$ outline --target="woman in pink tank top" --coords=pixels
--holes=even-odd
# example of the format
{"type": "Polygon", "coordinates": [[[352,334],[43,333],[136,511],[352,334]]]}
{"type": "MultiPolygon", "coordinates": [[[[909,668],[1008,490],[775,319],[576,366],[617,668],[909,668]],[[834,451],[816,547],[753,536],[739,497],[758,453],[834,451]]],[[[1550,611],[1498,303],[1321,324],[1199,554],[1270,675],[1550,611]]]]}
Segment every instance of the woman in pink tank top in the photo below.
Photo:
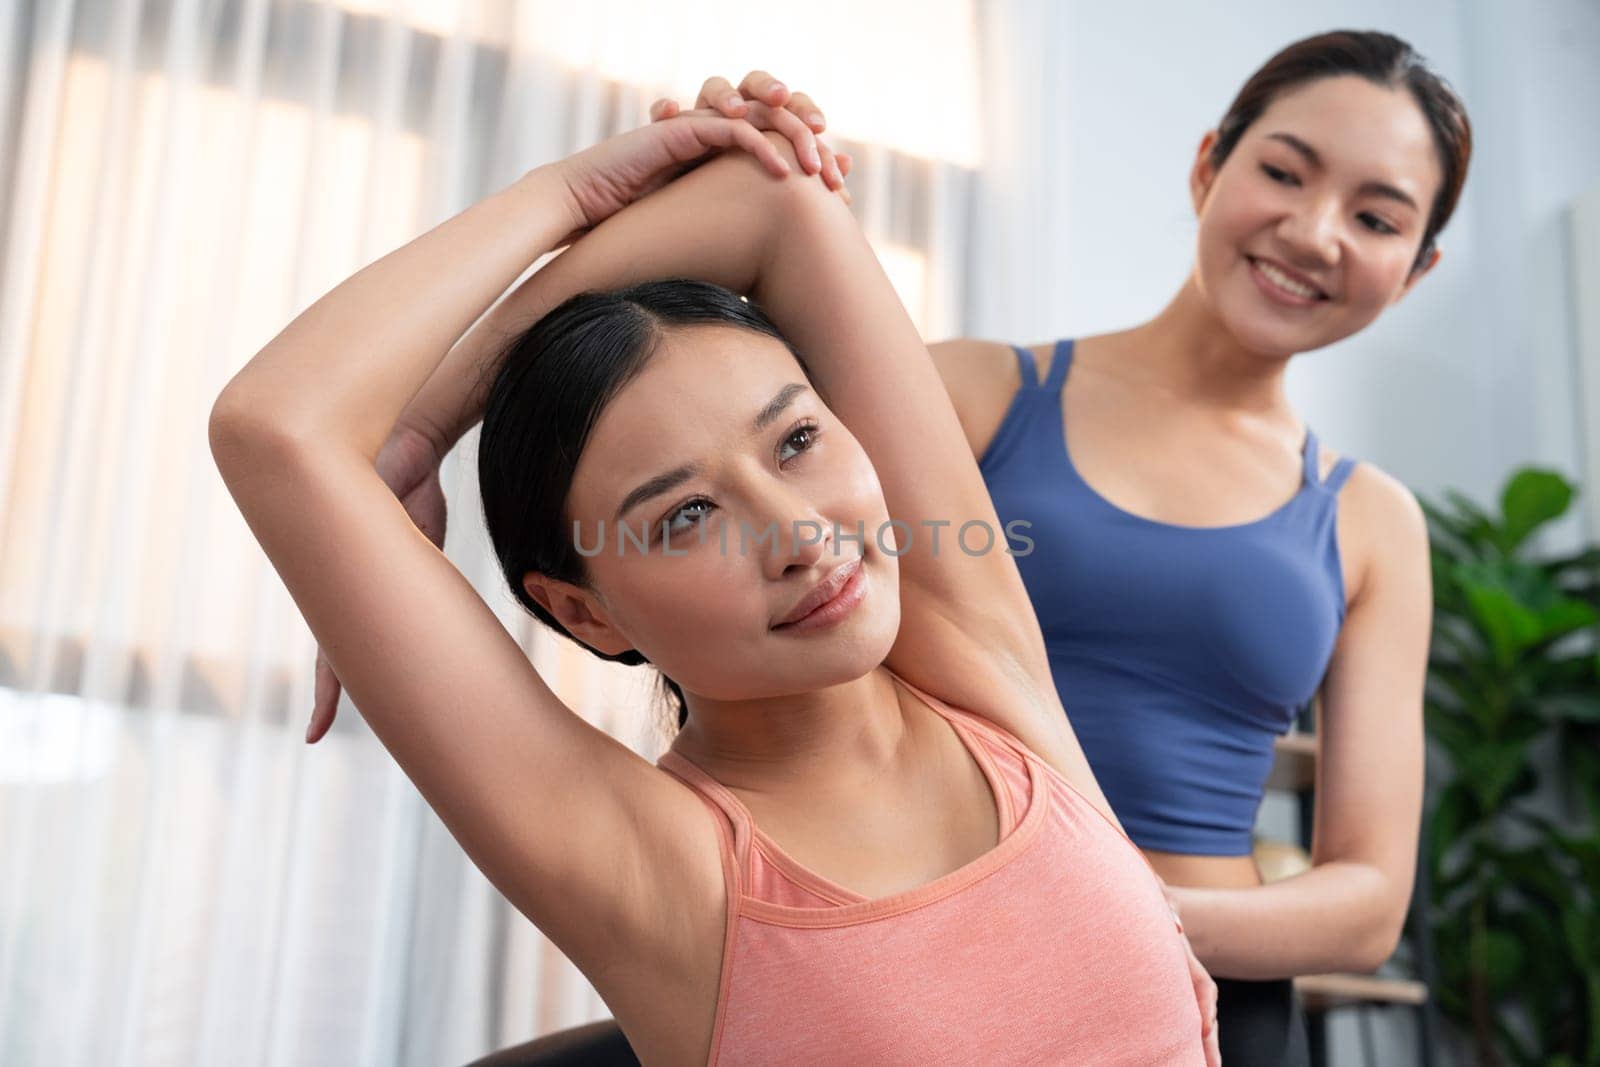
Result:
{"type": "Polygon", "coordinates": [[[807,174],[835,167],[790,117],[754,103],[743,120],[693,112],[629,133],[527,175],[344,281],[293,322],[234,377],[211,412],[210,443],[229,488],[363,716],[486,875],[577,964],[602,995],[643,1063],[986,1063],[1214,1064],[1213,986],[1192,958],[1153,873],[1110,815],[1057,701],[1037,623],[973,458],[930,358],[841,198],[807,174]],[[556,698],[500,623],[396,502],[435,499],[437,459],[481,416],[479,478],[487,527],[513,595],[536,617],[606,659],[657,666],[686,715],[672,749],[655,767],[593,728],[556,698]],[[514,289],[527,266],[577,233],[577,243],[514,289]]]}
{"type": "Polygon", "coordinates": [[[969,864],[910,890],[872,899],[808,869],[759,828],[739,798],[675,750],[659,761],[705,798],[723,830],[722,853],[729,907],[710,1062],[745,1063],[1199,1063],[1196,999],[1185,972],[1184,952],[1152,873],[1116,827],[1060,774],[1005,732],[975,716],[951,707],[899,679],[899,683],[950,727],[979,765],[1001,815],[999,844],[969,864]]]}

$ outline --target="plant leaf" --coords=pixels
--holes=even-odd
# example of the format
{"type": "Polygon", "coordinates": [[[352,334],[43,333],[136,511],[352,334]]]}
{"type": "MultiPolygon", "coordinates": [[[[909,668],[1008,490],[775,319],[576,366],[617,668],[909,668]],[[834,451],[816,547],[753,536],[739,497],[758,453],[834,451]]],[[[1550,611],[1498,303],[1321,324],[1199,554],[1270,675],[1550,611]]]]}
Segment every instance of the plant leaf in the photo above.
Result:
{"type": "Polygon", "coordinates": [[[1600,723],[1600,692],[1579,690],[1561,693],[1553,693],[1542,697],[1540,702],[1544,711],[1550,718],[1583,723],[1600,723]]]}
{"type": "Polygon", "coordinates": [[[1525,964],[1525,954],[1521,942],[1510,932],[1500,929],[1490,929],[1485,932],[1485,976],[1492,993],[1502,993],[1517,984],[1525,964]]]}
{"type": "Polygon", "coordinates": [[[1502,491],[1501,505],[1504,516],[1503,538],[1502,545],[1508,554],[1520,546],[1534,530],[1567,512],[1574,494],[1574,486],[1556,471],[1536,468],[1524,468],[1513,475],[1502,491]]]}
{"type": "Polygon", "coordinates": [[[1527,743],[1521,740],[1484,739],[1458,756],[1458,768],[1474,795],[1482,812],[1491,813],[1497,811],[1514,785],[1528,768],[1526,759],[1527,743]]]}

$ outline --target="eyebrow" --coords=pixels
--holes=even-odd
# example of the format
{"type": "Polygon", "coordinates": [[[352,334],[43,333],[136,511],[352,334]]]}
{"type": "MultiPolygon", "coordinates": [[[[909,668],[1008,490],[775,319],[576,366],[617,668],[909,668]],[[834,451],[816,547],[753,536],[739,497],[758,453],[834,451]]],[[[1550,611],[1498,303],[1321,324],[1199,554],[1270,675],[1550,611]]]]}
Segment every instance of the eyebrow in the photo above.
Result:
{"type": "MultiPolygon", "coordinates": [[[[651,477],[628,493],[623,499],[616,513],[617,520],[638,505],[670,491],[700,473],[703,469],[699,463],[688,463],[651,477]]],[[[752,432],[759,432],[777,419],[801,393],[809,391],[809,387],[803,384],[792,383],[783,387],[756,415],[752,422],[752,432]]]]}
{"type": "MultiPolygon", "coordinates": [[[[1375,195],[1402,203],[1417,211],[1421,209],[1411,196],[1393,185],[1382,182],[1369,180],[1363,183],[1359,189],[1359,193],[1375,195]]],[[[1307,163],[1315,168],[1322,169],[1324,164],[1320,156],[1313,147],[1291,133],[1281,131],[1268,134],[1267,139],[1275,140],[1286,144],[1304,158],[1307,163]]]]}
{"type": "Polygon", "coordinates": [[[759,432],[774,421],[789,407],[796,396],[808,390],[806,384],[792,383],[783,387],[758,413],[752,423],[752,432],[759,432]]]}

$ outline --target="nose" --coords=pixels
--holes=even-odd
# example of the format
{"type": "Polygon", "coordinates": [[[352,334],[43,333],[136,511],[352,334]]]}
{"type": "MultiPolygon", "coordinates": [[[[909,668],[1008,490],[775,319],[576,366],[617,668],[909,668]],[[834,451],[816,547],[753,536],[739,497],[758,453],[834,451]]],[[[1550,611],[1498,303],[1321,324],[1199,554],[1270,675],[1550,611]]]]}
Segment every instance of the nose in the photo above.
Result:
{"type": "Polygon", "coordinates": [[[1340,209],[1331,198],[1321,198],[1285,215],[1278,227],[1278,235],[1294,266],[1309,269],[1326,269],[1338,264],[1341,251],[1339,225],[1340,209]]]}
{"type": "Polygon", "coordinates": [[[763,572],[768,578],[776,580],[793,570],[810,570],[831,553],[832,526],[807,499],[778,487],[766,492],[756,518],[764,525],[752,532],[749,540],[750,550],[761,553],[763,572]]]}

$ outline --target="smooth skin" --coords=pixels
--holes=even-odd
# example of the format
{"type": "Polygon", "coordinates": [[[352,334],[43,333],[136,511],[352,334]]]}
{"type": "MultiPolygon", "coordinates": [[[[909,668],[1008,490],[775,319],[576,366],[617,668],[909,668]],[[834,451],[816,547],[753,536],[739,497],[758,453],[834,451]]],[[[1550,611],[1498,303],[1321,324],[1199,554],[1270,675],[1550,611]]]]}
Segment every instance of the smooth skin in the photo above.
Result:
{"type": "MultiPolygon", "coordinates": [[[[1248,130],[1220,169],[1208,162],[1217,131],[1204,134],[1188,178],[1198,228],[1195,268],[1165,309],[1139,327],[1078,339],[1062,408],[1072,462],[1096,492],[1127,512],[1170,524],[1203,527],[1251,522],[1283,505],[1299,488],[1304,425],[1288,403],[1283,380],[1290,358],[1353,335],[1402,298],[1439,262],[1437,249],[1418,261],[1421,237],[1443,173],[1425,120],[1410,94],[1344,75],[1303,85],[1277,98],[1248,130]],[[1301,306],[1272,291],[1253,261],[1261,259],[1320,290],[1322,297],[1301,306]]],[[[1414,496],[1394,477],[1363,461],[1340,492],[1337,537],[1345,578],[1347,615],[1319,696],[1320,755],[1310,871],[1265,886],[1252,858],[1144,852],[1163,880],[1201,962],[1218,977],[1262,980],[1325,972],[1374,970],[1392,955],[1403,929],[1412,887],[1423,791],[1422,705],[1432,604],[1426,525],[1414,496]]],[[[1013,354],[1006,344],[962,338],[929,346],[973,456],[982,457],[1021,383],[1013,354]]],[[[771,75],[755,70],[737,91],[752,99],[770,91],[771,75]]],[[[728,82],[712,77],[700,100],[726,111],[728,82]]],[[[1031,346],[1040,381],[1047,377],[1053,344],[1031,346]]],[[[1325,477],[1340,456],[1324,447],[1320,474],[1325,477]]]]}
{"type": "MultiPolygon", "coordinates": [[[[751,295],[807,358],[820,397],[781,345],[723,329],[675,331],[604,412],[579,463],[568,508],[581,523],[610,516],[635,484],[679,463],[699,463],[699,473],[649,505],[649,516],[676,522],[692,498],[697,522],[880,519],[997,518],[932,361],[843,201],[821,182],[777,177],[804,168],[768,114],[683,113],[535,171],[347,279],[296,319],[229,383],[211,412],[211,448],[230,491],[314,632],[327,662],[379,737],[480,868],[587,975],[646,1064],[704,1063],[709,1050],[726,913],[717,828],[702,802],[679,781],[584,722],[545,685],[503,626],[410,515],[377,464],[389,456],[391,475],[434,459],[481,415],[483,373],[499,341],[577,292],[659,277],[694,276],[751,295]],[[469,327],[542,254],[586,230],[587,234],[469,327]],[[787,395],[780,418],[757,432],[751,420],[787,395]],[[733,146],[669,185],[660,181],[733,146]]],[[[1055,696],[1038,626],[1010,556],[933,555],[922,540],[896,559],[867,540],[860,551],[868,596],[844,624],[804,638],[771,626],[840,561],[831,548],[785,537],[781,553],[597,556],[583,588],[529,573],[523,581],[578,638],[601,650],[636,647],[684,686],[692,722],[674,744],[741,795],[771,835],[820,872],[870,896],[923,884],[995,847],[998,822],[985,780],[950,729],[894,683],[884,668],[1011,731],[1110,815],[1055,696]],[[715,657],[692,638],[702,625],[732,639],[715,657]],[[708,574],[727,596],[703,597],[708,574]]],[[[1190,958],[1211,1062],[1216,1063],[1213,984],[1190,958]]]]}

